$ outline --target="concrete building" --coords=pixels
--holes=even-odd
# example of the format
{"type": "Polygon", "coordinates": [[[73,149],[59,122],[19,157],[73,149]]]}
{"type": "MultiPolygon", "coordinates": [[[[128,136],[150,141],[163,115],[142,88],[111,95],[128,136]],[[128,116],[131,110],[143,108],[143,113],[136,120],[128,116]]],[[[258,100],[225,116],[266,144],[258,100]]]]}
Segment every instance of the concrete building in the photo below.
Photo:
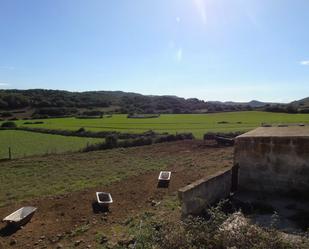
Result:
{"type": "Polygon", "coordinates": [[[270,192],[275,192],[296,193],[295,191],[303,193],[309,196],[309,126],[292,126],[288,127],[261,127],[237,137],[235,145],[235,156],[234,154],[235,165],[239,167],[238,182],[238,190],[244,190],[270,192]]]}

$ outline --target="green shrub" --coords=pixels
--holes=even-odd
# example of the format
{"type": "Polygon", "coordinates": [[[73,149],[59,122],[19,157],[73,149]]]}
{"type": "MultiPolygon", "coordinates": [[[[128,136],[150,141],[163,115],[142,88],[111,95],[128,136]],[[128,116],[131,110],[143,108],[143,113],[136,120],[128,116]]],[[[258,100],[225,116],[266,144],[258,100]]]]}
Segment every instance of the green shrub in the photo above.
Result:
{"type": "MultiPolygon", "coordinates": [[[[155,217],[151,217],[143,221],[143,225],[141,229],[136,228],[135,236],[136,238],[136,248],[151,249],[151,248],[162,249],[198,249],[202,248],[221,249],[235,248],[240,249],[266,249],[270,248],[279,249],[307,249],[309,245],[308,239],[303,236],[303,240],[289,240],[282,236],[282,234],[273,228],[263,228],[253,225],[248,222],[241,223],[237,222],[239,225],[232,228],[224,228],[226,223],[231,215],[225,214],[222,210],[223,206],[221,204],[208,210],[208,218],[196,217],[189,217],[183,220],[169,221],[166,219],[162,222],[155,217]]],[[[241,212],[236,214],[242,216],[241,212]]]]}
{"type": "Polygon", "coordinates": [[[117,147],[118,137],[115,135],[110,135],[105,138],[105,143],[107,148],[113,148],[117,147]]]}
{"type": "Polygon", "coordinates": [[[4,128],[16,128],[17,126],[15,122],[9,121],[7,122],[2,123],[1,127],[4,128]]]}
{"type": "Polygon", "coordinates": [[[79,133],[83,133],[86,132],[85,128],[82,127],[80,128],[75,132],[79,133]]]}
{"type": "Polygon", "coordinates": [[[5,117],[12,117],[13,116],[11,112],[4,112],[0,114],[2,115],[0,116],[5,117]]]}

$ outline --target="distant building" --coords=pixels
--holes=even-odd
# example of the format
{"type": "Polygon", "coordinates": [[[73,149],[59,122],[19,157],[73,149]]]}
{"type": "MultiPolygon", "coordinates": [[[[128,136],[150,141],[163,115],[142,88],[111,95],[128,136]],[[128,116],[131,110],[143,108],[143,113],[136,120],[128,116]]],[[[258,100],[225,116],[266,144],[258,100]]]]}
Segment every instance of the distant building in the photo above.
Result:
{"type": "Polygon", "coordinates": [[[290,126],[288,127],[261,127],[237,137],[235,145],[235,165],[239,166],[238,190],[245,190],[269,192],[278,192],[295,193],[295,191],[309,194],[309,126],[290,126]]]}

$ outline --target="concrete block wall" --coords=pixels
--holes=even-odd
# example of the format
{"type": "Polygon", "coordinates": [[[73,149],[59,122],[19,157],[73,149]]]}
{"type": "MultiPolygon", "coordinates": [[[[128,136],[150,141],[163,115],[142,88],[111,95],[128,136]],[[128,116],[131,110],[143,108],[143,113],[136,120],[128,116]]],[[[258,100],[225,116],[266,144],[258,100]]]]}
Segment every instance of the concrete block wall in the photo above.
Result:
{"type": "Polygon", "coordinates": [[[279,136],[259,137],[241,136],[236,139],[234,163],[239,166],[239,190],[246,190],[268,192],[281,192],[292,193],[296,191],[308,194],[309,188],[309,137],[293,136],[279,136]]]}
{"type": "Polygon", "coordinates": [[[205,178],[199,180],[183,188],[179,189],[178,194],[179,199],[182,203],[182,214],[185,215],[194,214],[198,214],[202,211],[207,207],[214,204],[222,199],[226,198],[230,195],[232,182],[232,169],[228,169],[209,176],[205,178]]]}

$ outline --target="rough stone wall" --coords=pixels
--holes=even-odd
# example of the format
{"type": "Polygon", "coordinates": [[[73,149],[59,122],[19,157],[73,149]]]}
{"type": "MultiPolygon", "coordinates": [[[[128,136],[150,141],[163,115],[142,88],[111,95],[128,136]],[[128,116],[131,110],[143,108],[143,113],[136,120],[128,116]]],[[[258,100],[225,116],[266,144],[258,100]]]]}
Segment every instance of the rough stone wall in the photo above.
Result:
{"type": "Polygon", "coordinates": [[[239,165],[239,190],[245,189],[248,190],[268,192],[281,192],[292,193],[296,191],[304,193],[309,190],[309,139],[305,137],[273,137],[238,137],[236,140],[234,160],[235,160],[235,165],[239,165]]]}
{"type": "Polygon", "coordinates": [[[178,191],[178,196],[182,204],[182,215],[199,214],[204,209],[209,206],[229,196],[231,191],[232,177],[232,169],[227,169],[229,170],[221,171],[215,174],[199,180],[183,188],[178,191]]]}

